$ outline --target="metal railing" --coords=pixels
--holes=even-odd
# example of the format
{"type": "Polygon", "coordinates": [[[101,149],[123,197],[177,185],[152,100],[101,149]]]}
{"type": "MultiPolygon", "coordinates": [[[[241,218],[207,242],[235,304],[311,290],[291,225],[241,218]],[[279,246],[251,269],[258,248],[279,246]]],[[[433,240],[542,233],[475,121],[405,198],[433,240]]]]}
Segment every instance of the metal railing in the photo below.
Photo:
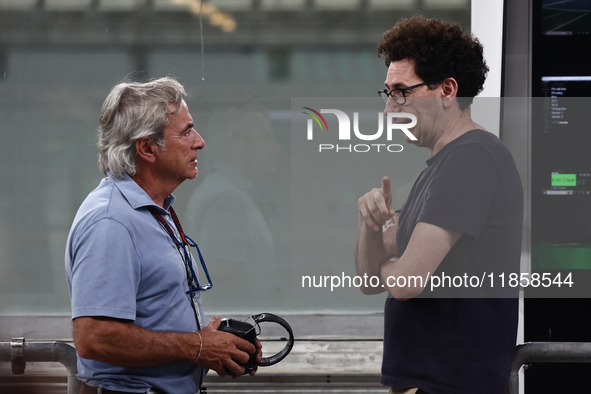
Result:
{"type": "Polygon", "coordinates": [[[77,358],[75,349],[71,346],[65,343],[56,341],[34,342],[26,342],[24,338],[13,338],[11,342],[0,342],[0,362],[10,362],[12,366],[12,370],[13,374],[23,374],[25,370],[27,362],[58,362],[65,366],[68,372],[67,394],[78,394],[81,382],[76,378],[77,370],[77,358]]]}
{"type": "Polygon", "coordinates": [[[517,347],[511,370],[508,394],[519,394],[519,377],[518,373],[522,365],[529,363],[539,362],[568,363],[587,363],[591,362],[591,343],[583,342],[529,342],[517,346],[517,347]]]}
{"type": "MultiPolygon", "coordinates": [[[[0,342],[0,362],[11,362],[13,374],[21,374],[25,372],[26,362],[58,362],[66,367],[68,373],[67,394],[75,394],[79,392],[81,382],[76,378],[77,368],[77,358],[75,348],[65,343],[57,341],[33,342],[26,342],[24,338],[15,338],[10,342],[0,342]]],[[[591,343],[585,342],[529,342],[517,346],[511,370],[508,390],[508,394],[519,394],[519,370],[524,364],[540,362],[577,363],[591,363],[591,343]]]]}

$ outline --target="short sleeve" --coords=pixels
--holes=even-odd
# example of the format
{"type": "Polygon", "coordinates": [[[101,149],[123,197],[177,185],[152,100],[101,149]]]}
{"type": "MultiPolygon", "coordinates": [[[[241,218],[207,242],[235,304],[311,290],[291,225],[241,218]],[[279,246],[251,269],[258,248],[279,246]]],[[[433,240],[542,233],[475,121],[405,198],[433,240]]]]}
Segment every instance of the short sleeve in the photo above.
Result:
{"type": "Polygon", "coordinates": [[[72,318],[87,316],[105,316],[120,319],[135,320],[136,314],[136,295],[141,276],[141,265],[129,232],[120,222],[112,219],[102,219],[92,225],[77,238],[77,242],[73,245],[72,258],[72,318]]]}
{"type": "Polygon", "coordinates": [[[501,189],[500,177],[493,161],[483,149],[474,144],[457,147],[448,156],[435,175],[427,193],[425,203],[418,217],[418,222],[426,222],[444,228],[468,234],[478,239],[481,231],[491,210],[491,204],[494,193],[501,189]]]}

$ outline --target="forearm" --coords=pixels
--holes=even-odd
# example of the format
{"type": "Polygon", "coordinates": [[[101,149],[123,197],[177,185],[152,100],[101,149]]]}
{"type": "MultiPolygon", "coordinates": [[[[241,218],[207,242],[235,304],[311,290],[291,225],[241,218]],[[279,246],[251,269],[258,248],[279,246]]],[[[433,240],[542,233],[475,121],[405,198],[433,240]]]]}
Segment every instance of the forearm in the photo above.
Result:
{"type": "Polygon", "coordinates": [[[100,361],[111,365],[123,367],[149,367],[185,361],[194,361],[199,353],[201,338],[195,333],[163,333],[149,331],[131,324],[110,319],[92,318],[86,318],[75,319],[73,335],[77,350],[80,357],[100,361]]]}
{"type": "Polygon", "coordinates": [[[418,222],[402,257],[391,257],[380,266],[380,277],[384,286],[393,297],[400,300],[405,300],[419,295],[427,285],[427,281],[437,269],[444,258],[461,236],[460,232],[446,229],[426,223],[418,222]]]}
{"type": "MultiPolygon", "coordinates": [[[[358,234],[355,249],[355,259],[356,275],[361,276],[367,275],[367,276],[380,276],[380,267],[384,254],[383,239],[382,230],[376,231],[367,226],[361,215],[359,215],[358,234]]],[[[366,294],[374,294],[383,292],[384,289],[380,287],[376,288],[366,288],[364,287],[360,290],[366,294]]]]}
{"type": "Polygon", "coordinates": [[[379,276],[384,287],[394,298],[400,301],[405,301],[418,295],[421,293],[426,285],[426,281],[428,277],[423,278],[423,277],[413,272],[408,272],[408,270],[404,270],[404,263],[400,257],[392,257],[383,263],[380,267],[380,272],[379,276]]]}

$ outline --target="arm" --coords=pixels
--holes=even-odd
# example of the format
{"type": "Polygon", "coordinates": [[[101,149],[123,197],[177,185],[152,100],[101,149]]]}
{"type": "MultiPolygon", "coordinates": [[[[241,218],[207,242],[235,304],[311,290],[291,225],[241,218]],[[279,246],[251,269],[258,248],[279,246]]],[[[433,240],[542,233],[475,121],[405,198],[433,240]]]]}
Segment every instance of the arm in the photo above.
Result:
{"type": "Polygon", "coordinates": [[[201,366],[212,369],[222,376],[227,375],[226,366],[237,376],[245,372],[232,359],[240,361],[248,360],[248,352],[255,353],[255,346],[230,334],[216,331],[220,323],[219,317],[214,318],[211,324],[200,331],[200,335],[191,332],[179,333],[149,331],[134,325],[137,291],[140,275],[138,257],[128,230],[119,222],[112,220],[100,220],[78,237],[77,246],[71,258],[72,308],[74,319],[73,336],[77,351],[81,357],[123,367],[149,367],[185,361],[196,361],[201,366]],[[95,278],[104,279],[99,282],[95,278]]]}
{"type": "Polygon", "coordinates": [[[149,367],[185,361],[194,361],[199,356],[197,364],[205,368],[213,369],[223,378],[227,373],[225,365],[235,374],[240,375],[244,373],[244,368],[240,367],[233,359],[243,363],[248,361],[250,353],[257,351],[259,363],[261,358],[260,343],[255,347],[250,343],[229,333],[217,331],[220,325],[220,319],[217,315],[208,326],[199,331],[200,336],[194,333],[163,333],[149,331],[124,321],[102,317],[81,317],[74,320],[73,336],[77,351],[80,357],[123,367],[149,367]]]}
{"type": "Polygon", "coordinates": [[[409,243],[402,257],[393,257],[382,264],[380,268],[380,277],[386,289],[398,300],[407,300],[420,294],[425,288],[428,274],[432,275],[450,250],[461,236],[461,232],[445,229],[428,223],[418,222],[412,234],[409,243]],[[388,277],[398,277],[405,276],[407,285],[403,287],[395,286],[393,281],[388,282],[388,277]],[[419,276],[423,279],[417,281],[421,286],[416,286],[407,279],[411,276],[419,276]]]}
{"type": "MultiPolygon", "coordinates": [[[[391,257],[390,253],[396,250],[395,241],[396,228],[390,228],[384,233],[382,229],[382,225],[395,216],[395,212],[391,205],[392,196],[390,186],[390,180],[387,176],[382,179],[382,188],[379,189],[375,188],[360,198],[358,202],[359,209],[358,222],[358,234],[355,249],[355,257],[356,275],[361,276],[380,276],[380,266],[386,257],[391,257]]],[[[377,294],[383,292],[385,288],[379,287],[374,288],[361,286],[360,289],[365,294],[377,294]]]]}
{"type": "Polygon", "coordinates": [[[404,253],[399,259],[394,258],[382,265],[381,276],[388,291],[397,299],[409,299],[421,293],[426,285],[425,281],[428,273],[432,275],[463,233],[477,240],[491,212],[492,198],[503,188],[497,166],[489,154],[480,147],[473,144],[457,148],[446,157],[445,164],[439,168],[428,185],[428,192],[416,220],[417,222],[404,253]],[[424,286],[415,288],[398,288],[387,282],[389,276],[398,277],[421,276],[424,286]]]}

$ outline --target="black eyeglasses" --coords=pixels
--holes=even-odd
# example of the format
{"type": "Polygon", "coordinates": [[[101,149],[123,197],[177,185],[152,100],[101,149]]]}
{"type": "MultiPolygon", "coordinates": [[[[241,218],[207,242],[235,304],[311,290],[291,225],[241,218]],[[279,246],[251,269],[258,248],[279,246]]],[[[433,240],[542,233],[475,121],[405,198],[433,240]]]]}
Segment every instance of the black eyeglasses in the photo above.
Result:
{"type": "Polygon", "coordinates": [[[394,89],[389,91],[386,89],[378,91],[378,94],[382,99],[386,105],[389,97],[391,97],[397,104],[402,105],[406,104],[406,92],[421,86],[428,85],[431,83],[424,82],[424,83],[417,84],[406,88],[394,89]]]}

